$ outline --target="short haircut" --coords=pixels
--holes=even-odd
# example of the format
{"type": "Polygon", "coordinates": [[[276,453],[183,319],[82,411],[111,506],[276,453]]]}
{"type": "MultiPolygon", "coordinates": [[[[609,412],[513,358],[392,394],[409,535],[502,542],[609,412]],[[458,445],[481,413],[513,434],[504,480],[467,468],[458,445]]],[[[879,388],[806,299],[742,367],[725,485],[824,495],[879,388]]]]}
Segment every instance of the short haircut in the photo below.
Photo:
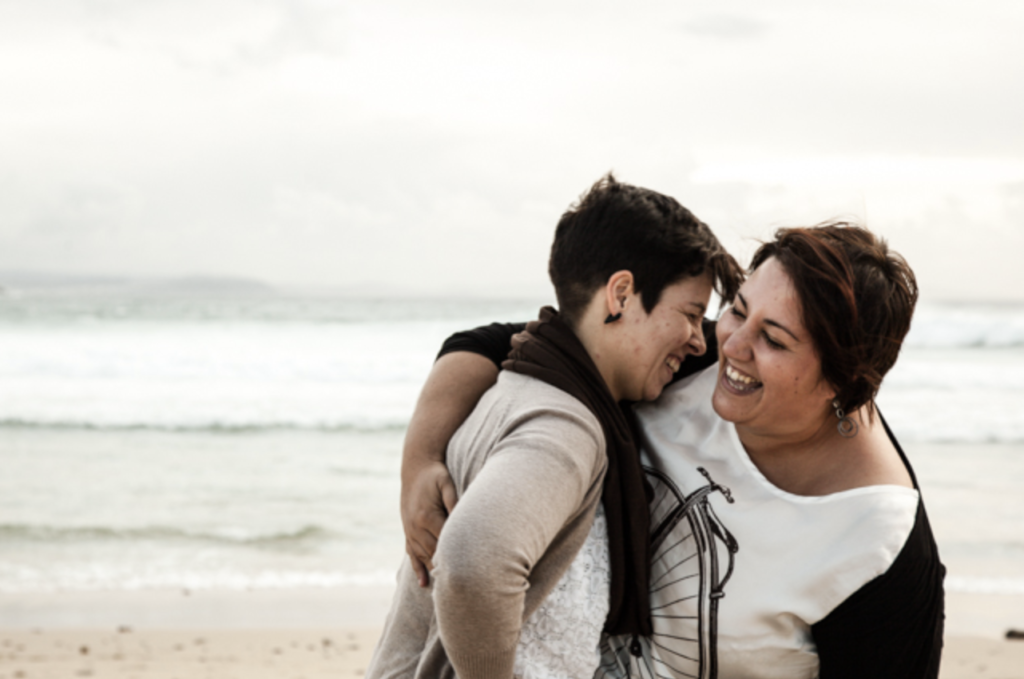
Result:
{"type": "Polygon", "coordinates": [[[752,258],[751,272],[773,256],[790,277],[801,303],[802,318],[820,358],[823,376],[835,390],[840,407],[847,413],[873,401],[884,376],[896,361],[904,338],[908,331],[918,296],[918,289],[914,273],[902,257],[889,249],[886,242],[861,226],[846,222],[825,222],[810,228],[789,228],[777,230],[774,241],[763,244],[752,258]]]}
{"type": "Polygon", "coordinates": [[[743,278],[742,268],[725,250],[708,227],[673,198],[650,190],[619,182],[610,173],[597,182],[561,218],[557,226],[549,261],[549,274],[555,289],[561,315],[570,325],[575,326],[595,293],[616,271],[627,270],[633,274],[635,292],[639,293],[645,310],[650,313],[659,301],[665,288],[684,279],[709,273],[716,291],[724,301],[732,301],[743,278]]]}

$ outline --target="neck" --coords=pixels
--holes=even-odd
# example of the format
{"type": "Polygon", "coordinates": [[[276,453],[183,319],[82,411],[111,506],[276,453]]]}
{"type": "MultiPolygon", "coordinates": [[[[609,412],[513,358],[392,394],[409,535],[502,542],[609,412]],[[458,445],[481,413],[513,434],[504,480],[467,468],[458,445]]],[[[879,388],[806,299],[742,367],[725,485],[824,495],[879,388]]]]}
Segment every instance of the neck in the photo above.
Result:
{"type": "Polygon", "coordinates": [[[752,462],[775,486],[792,493],[801,494],[815,486],[819,477],[829,469],[835,457],[834,450],[843,441],[835,427],[834,418],[826,418],[817,425],[797,431],[781,432],[758,431],[742,425],[736,425],[737,435],[752,462]]]}
{"type": "Polygon", "coordinates": [[[603,331],[603,317],[598,318],[589,311],[580,320],[573,325],[573,329],[580,341],[595,364],[614,400],[618,402],[624,398],[616,384],[614,366],[611,359],[612,353],[606,345],[605,340],[608,334],[603,331]]]}

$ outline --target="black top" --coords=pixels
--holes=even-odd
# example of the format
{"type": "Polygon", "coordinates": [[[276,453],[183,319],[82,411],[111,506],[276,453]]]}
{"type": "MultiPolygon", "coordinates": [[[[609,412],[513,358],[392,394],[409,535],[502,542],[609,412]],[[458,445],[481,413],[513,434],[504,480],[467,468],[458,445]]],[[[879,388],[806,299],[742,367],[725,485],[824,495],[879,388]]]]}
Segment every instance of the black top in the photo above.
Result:
{"type": "MultiPolygon", "coordinates": [[[[867,583],[811,628],[819,657],[821,679],[863,679],[867,677],[882,679],[932,679],[938,676],[942,645],[944,614],[943,578],[945,574],[922,500],[919,504],[915,523],[907,540],[892,566],[882,575],[867,583]]],[[[523,330],[526,324],[494,323],[454,334],[445,341],[438,356],[459,351],[467,351],[487,357],[498,367],[508,354],[512,335],[523,330]]],[[[688,356],[673,379],[677,380],[700,371],[718,361],[714,321],[705,320],[703,326],[708,349],[703,356],[688,356]]],[[[883,418],[885,429],[900,455],[917,489],[917,479],[903,451],[883,418]]]]}

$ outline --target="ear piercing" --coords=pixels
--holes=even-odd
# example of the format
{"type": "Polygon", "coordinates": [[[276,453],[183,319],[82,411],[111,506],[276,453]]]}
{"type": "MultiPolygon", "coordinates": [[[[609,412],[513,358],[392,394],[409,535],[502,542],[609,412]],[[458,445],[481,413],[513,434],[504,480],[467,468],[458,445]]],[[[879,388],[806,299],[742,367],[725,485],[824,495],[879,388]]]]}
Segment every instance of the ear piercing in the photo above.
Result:
{"type": "Polygon", "coordinates": [[[845,414],[837,399],[833,399],[832,405],[835,410],[836,415],[839,420],[837,427],[838,433],[845,438],[852,438],[858,433],[859,429],[858,423],[850,417],[845,414]]]}

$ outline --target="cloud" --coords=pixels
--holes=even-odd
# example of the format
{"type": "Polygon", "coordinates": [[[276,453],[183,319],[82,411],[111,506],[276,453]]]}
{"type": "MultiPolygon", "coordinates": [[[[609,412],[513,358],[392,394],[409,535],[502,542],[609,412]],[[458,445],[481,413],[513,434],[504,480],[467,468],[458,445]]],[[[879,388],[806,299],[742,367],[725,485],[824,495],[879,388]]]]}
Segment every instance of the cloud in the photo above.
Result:
{"type": "Polygon", "coordinates": [[[230,70],[246,66],[265,66],[275,64],[292,56],[313,55],[335,57],[345,55],[348,39],[348,24],[343,6],[321,0],[155,0],[146,3],[103,0],[82,0],[87,20],[83,23],[86,34],[94,41],[123,50],[162,53],[184,67],[230,70]]]}
{"type": "Polygon", "coordinates": [[[132,224],[143,207],[144,198],[130,187],[95,181],[55,187],[45,194],[33,195],[5,190],[0,198],[0,208],[8,218],[3,221],[2,234],[7,237],[38,238],[49,240],[86,240],[111,236],[132,224]]]}
{"type": "Polygon", "coordinates": [[[327,192],[281,186],[274,189],[273,207],[277,224],[283,229],[301,231],[314,234],[337,230],[342,230],[353,235],[390,225],[394,221],[392,215],[370,207],[360,202],[327,192]]]}
{"type": "Polygon", "coordinates": [[[806,224],[839,214],[866,216],[872,226],[961,254],[956,224],[980,231],[1003,263],[1013,248],[999,248],[1021,225],[1020,160],[1024,160],[1023,101],[1010,86],[1024,75],[1024,10],[950,6],[930,13],[906,2],[841,8],[795,0],[771,4],[732,0],[705,12],[658,0],[623,9],[569,2],[529,0],[513,7],[457,0],[417,3],[407,0],[41,0],[25,3],[0,3],[0,189],[0,267],[29,265],[43,270],[178,274],[198,271],[305,284],[345,285],[372,279],[415,291],[481,283],[499,292],[546,284],[544,264],[554,222],[568,204],[608,168],[625,180],[675,195],[733,244],[750,235],[768,236],[774,223],[806,224]],[[944,238],[930,238],[940,221],[944,238]]]}
{"type": "Polygon", "coordinates": [[[1024,181],[1024,160],[979,158],[884,157],[839,157],[785,158],[732,162],[718,162],[701,165],[691,173],[690,180],[697,184],[740,182],[761,185],[839,186],[845,185],[876,186],[906,185],[949,186],[1004,184],[1024,181]]]}
{"type": "Polygon", "coordinates": [[[731,14],[708,14],[694,18],[681,25],[681,30],[686,33],[697,36],[733,40],[746,40],[759,37],[769,30],[769,25],[759,20],[731,14]]]}

